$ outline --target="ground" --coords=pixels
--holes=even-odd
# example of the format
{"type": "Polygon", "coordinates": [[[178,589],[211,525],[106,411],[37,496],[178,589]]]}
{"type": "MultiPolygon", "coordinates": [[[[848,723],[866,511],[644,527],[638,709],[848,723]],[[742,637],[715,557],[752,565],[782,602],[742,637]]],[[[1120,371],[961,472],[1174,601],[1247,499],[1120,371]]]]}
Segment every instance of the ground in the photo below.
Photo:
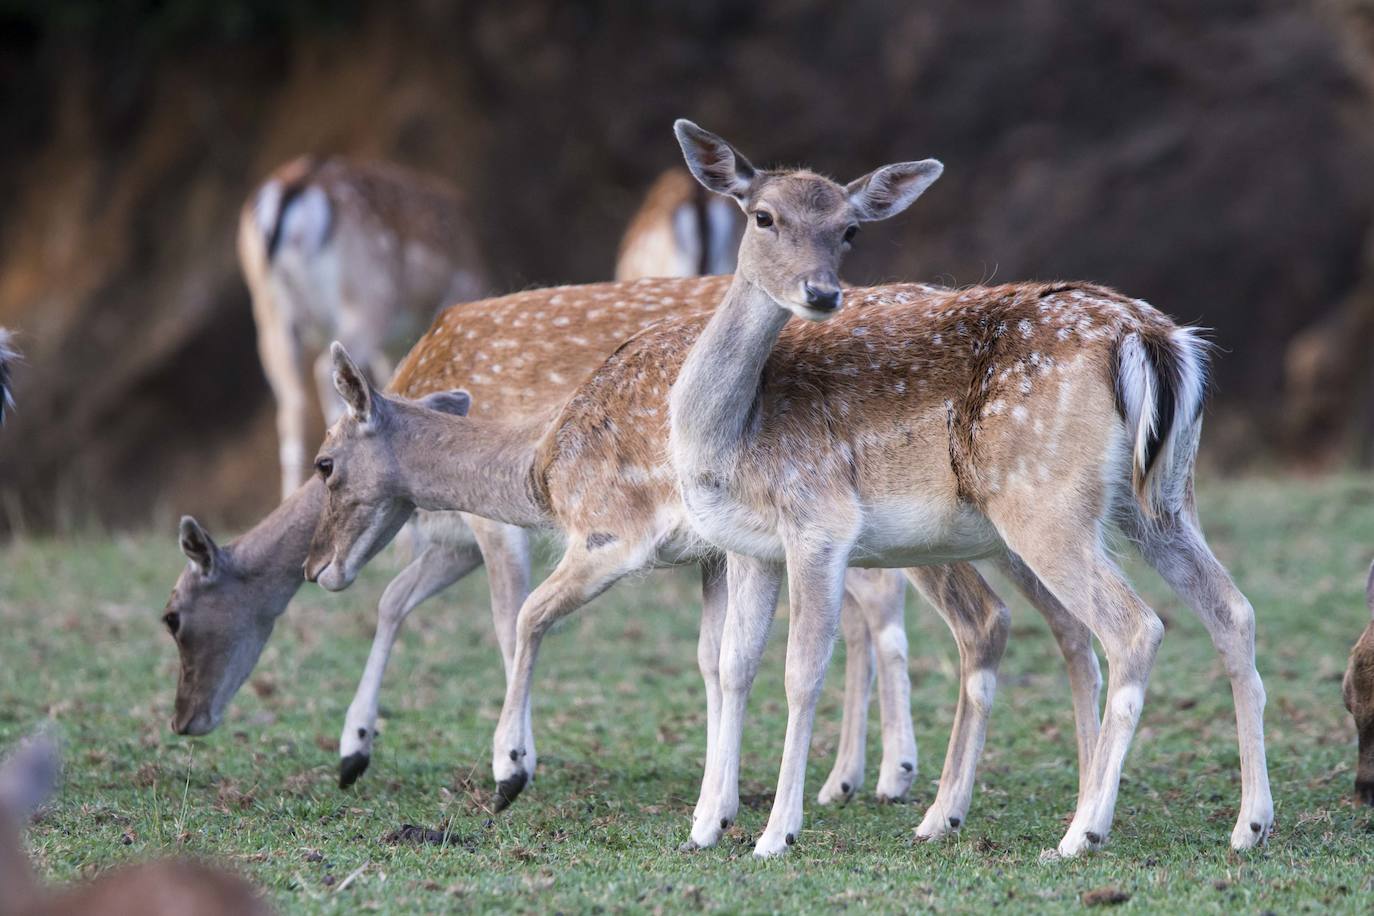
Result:
{"type": "MultiPolygon", "coordinates": [[[[1237,856],[1226,846],[1240,794],[1230,691],[1202,626],[1132,557],[1127,570],[1168,625],[1106,851],[1072,863],[1040,860],[1059,838],[1074,800],[1076,770],[1067,681],[1046,627],[1019,601],[973,805],[958,837],[932,846],[910,839],[939,773],[955,699],[955,648],[936,616],[912,596],[908,605],[914,713],[922,760],[911,805],[878,805],[871,796],[878,756],[876,725],[871,726],[868,784],[859,800],[841,809],[808,803],[800,842],[780,861],[755,862],[748,852],[767,815],[785,717],[781,672],[786,615],[780,615],[753,698],[746,736],[741,820],[718,849],[681,854],[700,773],[704,739],[703,692],[695,669],[696,577],[681,569],[627,582],[572,619],[545,643],[536,684],[539,778],[507,812],[489,815],[489,745],[504,686],[480,574],[415,612],[397,648],[383,693],[383,733],[371,769],[350,792],[336,788],[336,738],[371,638],[374,605],[396,561],[386,558],[343,596],[303,588],[222,728],[205,739],[179,739],[168,731],[177,657],[158,615],[181,564],[172,530],[149,535],[18,540],[0,552],[0,747],[51,717],[67,743],[68,767],[60,794],[29,830],[30,854],[46,879],[65,882],[129,860],[174,853],[214,856],[259,882],[282,912],[487,910],[637,911],[985,908],[998,904],[1051,912],[1124,897],[1123,909],[1210,912],[1368,911],[1374,903],[1374,811],[1353,806],[1354,730],[1339,697],[1346,652],[1367,621],[1361,589],[1374,545],[1374,478],[1340,477],[1317,480],[1202,481],[1203,520],[1213,544],[1257,609],[1277,830],[1267,849],[1237,856]],[[433,829],[438,843],[398,842],[394,834],[405,823],[433,829]]],[[[808,779],[808,797],[821,787],[837,742],[840,683],[831,676],[820,712],[808,779]]]]}

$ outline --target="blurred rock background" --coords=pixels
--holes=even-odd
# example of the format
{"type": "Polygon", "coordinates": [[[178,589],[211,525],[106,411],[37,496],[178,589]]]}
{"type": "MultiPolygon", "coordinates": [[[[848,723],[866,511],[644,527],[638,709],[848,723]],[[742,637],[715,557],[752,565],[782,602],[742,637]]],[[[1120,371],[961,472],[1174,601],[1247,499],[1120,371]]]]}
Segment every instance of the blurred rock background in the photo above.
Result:
{"type": "Polygon", "coordinates": [[[296,0],[10,0],[0,9],[0,323],[16,329],[28,360],[19,377],[19,414],[0,440],[0,532],[86,525],[140,526],[192,510],[221,525],[244,525],[272,505],[278,482],[270,396],[257,361],[248,298],[233,256],[237,211],[248,191],[278,162],[304,151],[393,159],[449,177],[469,194],[500,290],[609,277],[620,232],[654,174],[677,159],[669,124],[683,114],[732,139],[757,163],[806,163],[846,180],[888,160],[939,156],[947,173],[908,215],[865,233],[845,272],[852,282],[915,279],[960,284],[1033,278],[1083,278],[1118,286],[1183,320],[1213,327],[1220,350],[1205,455],[1213,466],[1327,467],[1369,458],[1374,378],[1374,3],[1369,0],[1116,0],[749,2],[742,0],[473,0],[367,4],[296,0]]]}

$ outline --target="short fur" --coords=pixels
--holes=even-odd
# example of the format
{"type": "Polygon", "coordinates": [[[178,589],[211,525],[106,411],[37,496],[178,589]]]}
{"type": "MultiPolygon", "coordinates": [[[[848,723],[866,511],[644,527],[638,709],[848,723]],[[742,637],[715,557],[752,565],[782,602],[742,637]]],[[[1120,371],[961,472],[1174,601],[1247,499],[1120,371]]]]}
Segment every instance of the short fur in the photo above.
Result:
{"type": "Polygon", "coordinates": [[[18,352],[14,349],[12,334],[4,328],[0,328],[0,426],[3,426],[7,409],[12,409],[14,405],[12,386],[12,369],[14,364],[18,359],[18,352]]]}
{"type": "Polygon", "coordinates": [[[703,189],[685,169],[678,167],[663,172],[651,187],[621,240],[614,276],[617,281],[654,277],[732,274],[742,222],[734,207],[703,189]]]}
{"type": "Polygon", "coordinates": [[[1355,791],[1357,801],[1374,807],[1374,564],[1369,571],[1366,588],[1366,600],[1371,619],[1352,649],[1347,670],[1343,678],[1342,691],[1344,704],[1353,717],[1356,725],[1358,744],[1358,760],[1356,772],[1355,791]]]}

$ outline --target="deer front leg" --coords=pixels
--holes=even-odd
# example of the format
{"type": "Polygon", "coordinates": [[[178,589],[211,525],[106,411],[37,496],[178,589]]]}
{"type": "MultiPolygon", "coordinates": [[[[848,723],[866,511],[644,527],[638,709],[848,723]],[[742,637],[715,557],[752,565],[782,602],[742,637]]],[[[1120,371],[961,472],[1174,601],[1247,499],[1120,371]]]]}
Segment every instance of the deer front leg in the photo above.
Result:
{"type": "Polygon", "coordinates": [[[788,717],[783,754],[772,812],[768,824],[756,844],[754,855],[763,858],[779,855],[796,842],[801,826],[806,762],[809,751],[816,703],[820,695],[833,646],[843,598],[843,581],[849,546],[830,543],[814,546],[810,544],[788,551],[790,617],[785,677],[788,717]]]}
{"type": "Polygon", "coordinates": [[[349,788],[368,768],[376,730],[379,693],[389,656],[402,624],[411,611],[421,603],[459,580],[481,564],[482,558],[474,544],[456,546],[430,544],[388,585],[379,603],[377,628],[361,681],[346,714],[339,750],[340,754],[339,788],[349,788]]]}
{"type": "Polygon", "coordinates": [[[524,742],[530,720],[531,685],[534,667],[542,639],[553,624],[594,598],[626,574],[646,568],[653,553],[653,543],[617,537],[607,545],[592,549],[585,548],[586,533],[569,532],[569,548],[551,575],[530,594],[518,614],[510,678],[493,745],[493,772],[497,787],[492,807],[498,812],[514,801],[530,780],[529,751],[524,742]]]}
{"type": "Polygon", "coordinates": [[[706,767],[716,773],[714,787],[703,781],[703,797],[694,820],[690,839],[682,847],[683,851],[714,846],[738,814],[738,783],[743,724],[749,694],[763,651],[776,607],[784,568],[782,564],[729,553],[727,561],[728,604],[719,655],[719,673],[722,697],[715,749],[706,767]]]}

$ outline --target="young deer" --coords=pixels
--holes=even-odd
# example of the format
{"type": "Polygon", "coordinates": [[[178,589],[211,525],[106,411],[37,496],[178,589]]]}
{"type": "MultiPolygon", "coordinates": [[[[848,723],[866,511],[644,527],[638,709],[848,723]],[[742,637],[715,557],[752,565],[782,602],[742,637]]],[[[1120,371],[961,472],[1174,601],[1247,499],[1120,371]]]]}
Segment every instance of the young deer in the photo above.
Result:
{"type": "Polygon", "coordinates": [[[1372,619],[1352,649],[1342,688],[1344,704],[1355,720],[1358,738],[1359,755],[1354,792],[1358,800],[1367,805],[1374,806],[1374,564],[1370,570],[1366,588],[1366,602],[1372,619]]]}
{"type": "MultiPolygon", "coordinates": [[[[861,222],[889,217],[907,207],[941,171],[934,160],[889,166],[843,186],[807,171],[758,171],[728,143],[685,120],[674,126],[688,165],[706,188],[737,201],[749,222],[731,285],[702,334],[649,332],[631,343],[654,352],[642,388],[671,382],[671,456],[694,531],[730,553],[731,592],[775,590],[786,567],[792,612],[787,664],[788,728],[774,809],[755,852],[766,856],[784,851],[800,827],[804,765],[814,709],[836,629],[840,576],[848,565],[907,566],[1013,553],[1102,644],[1110,661],[1106,716],[1090,760],[1086,791],[1058,852],[1070,856],[1102,845],[1111,827],[1121,768],[1137,723],[1163,625],[1123,578],[1104,541],[1107,525],[1115,523],[1206,624],[1232,683],[1244,784],[1232,846],[1245,849],[1265,841],[1273,818],[1263,740],[1264,690],[1254,664],[1254,611],[1207,546],[1198,522],[1191,484],[1205,388],[1206,348],[1192,329],[1180,327],[1145,303],[1093,285],[1028,283],[954,290],[842,291],[835,273],[861,222]]],[[[766,631],[764,603],[732,600],[722,644],[721,676],[727,687],[716,746],[721,754],[737,754],[744,704],[766,631]]],[[[995,680],[989,667],[965,673],[970,694],[990,701],[995,680]]]]}
{"type": "MultiPolygon", "coordinates": [[[[507,694],[494,741],[493,770],[503,800],[516,796],[533,771],[528,736],[531,680],[539,646],[549,627],[626,576],[649,568],[700,561],[718,567],[719,554],[692,533],[668,459],[666,401],[673,370],[653,365],[660,352],[649,344],[667,327],[669,341],[702,328],[706,317],[666,319],[625,344],[574,394],[554,421],[466,416],[482,404],[460,390],[417,401],[378,394],[340,346],[335,346],[335,382],[349,410],[330,430],[315,465],[327,488],[326,502],[306,563],[306,576],[331,590],[347,587],[367,560],[383,547],[415,508],[460,510],[518,525],[551,527],[563,534],[568,547],[553,573],[531,593],[519,612],[507,694]],[[638,355],[631,363],[619,358],[627,351],[638,355]]],[[[993,669],[1002,652],[1009,625],[1007,611],[971,566],[956,564],[910,571],[909,577],[949,623],[966,661],[993,669]]],[[[968,803],[989,707],[983,692],[961,693],[940,790],[917,834],[931,839],[959,826],[968,803]]],[[[1087,629],[1072,619],[1023,567],[1008,560],[1003,565],[1050,622],[1070,665],[1082,770],[1097,729],[1096,697],[1100,678],[1087,629]]],[[[724,294],[730,279],[585,286],[557,291],[557,299],[602,301],[634,291],[658,308],[691,311],[701,296],[724,294]]],[[[720,576],[709,577],[698,657],[708,692],[708,760],[727,757],[714,753],[723,681],[716,679],[725,592],[720,576]]],[[[732,803],[712,808],[713,841],[736,814],[737,790],[732,803]]],[[[748,597],[761,610],[764,630],[776,602],[777,588],[748,597]]],[[[705,807],[697,806],[693,839],[700,846],[705,807]]],[[[544,309],[534,317],[558,328],[561,318],[544,309]]],[[[424,343],[409,356],[406,366],[424,361],[424,343]]],[[[920,287],[894,287],[902,295],[913,295],[920,287]]]]}
{"type": "Polygon", "coordinates": [[[390,355],[400,355],[423,331],[441,305],[477,298],[486,288],[485,271],[462,200],[454,189],[436,179],[387,164],[301,157],[280,167],[249,197],[241,212],[237,252],[252,298],[261,361],[277,402],[283,500],[295,490],[305,477],[310,359],[314,356],[320,403],[327,425],[337,417],[339,407],[329,388],[327,359],[322,352],[329,339],[345,339],[376,380],[390,377],[390,355]]]}
{"type": "Polygon", "coordinates": [[[676,167],[662,173],[653,184],[622,238],[614,276],[617,281],[654,277],[732,274],[743,225],[731,203],[705,191],[684,168],[676,167]]]}
{"type": "MultiPolygon", "coordinates": [[[[818,802],[825,804],[846,799],[862,781],[866,723],[864,714],[874,679],[875,654],[878,660],[880,706],[900,717],[902,734],[895,738],[886,760],[899,759],[913,763],[913,770],[882,771],[877,790],[881,799],[903,796],[914,768],[916,749],[910,729],[910,681],[904,623],[905,579],[896,571],[852,569],[845,577],[845,608],[841,619],[846,641],[845,696],[856,698],[854,712],[844,718],[838,758],[855,762],[858,768],[848,773],[837,765],[818,793],[818,802]],[[890,608],[890,614],[871,618],[887,621],[871,634],[862,609],[890,608]]],[[[707,191],[683,166],[667,169],[654,182],[622,238],[615,276],[619,282],[644,278],[732,274],[744,224],[733,203],[707,191]]]]}
{"type": "MultiPolygon", "coordinates": [[[[465,383],[479,402],[474,415],[484,419],[546,416],[627,337],[662,317],[665,289],[684,302],[699,301],[702,318],[729,282],[718,278],[541,290],[447,308],[399,369],[390,389],[403,397],[418,398],[465,383]],[[545,333],[549,327],[569,329],[557,339],[545,333]]],[[[262,522],[240,538],[221,548],[193,518],[182,519],[179,544],[190,562],[177,581],[163,617],[178,646],[181,662],[172,728],[180,734],[203,735],[217,727],[230,700],[250,674],[279,617],[303,581],[302,568],[323,500],[323,485],[314,476],[262,522]]],[[[516,614],[529,591],[529,543],[524,528],[451,512],[419,512],[418,518],[425,545],[387,588],[378,608],[378,627],[361,682],[346,715],[340,742],[340,784],[350,786],[368,767],[375,735],[379,692],[390,650],[409,611],[485,562],[489,572],[493,621],[508,673],[514,652],[516,614]]],[[[847,594],[846,635],[851,640],[842,742],[823,800],[845,800],[862,785],[872,643],[877,643],[884,753],[876,792],[893,799],[906,793],[914,776],[915,746],[910,720],[901,592],[857,573],[847,594]]],[[[702,642],[703,664],[714,666],[714,643],[702,642]]],[[[532,734],[525,737],[531,771],[534,761],[532,734]]]]}
{"type": "Polygon", "coordinates": [[[60,766],[56,744],[41,736],[25,740],[0,767],[0,916],[180,916],[191,913],[209,916],[255,916],[272,912],[253,888],[243,879],[211,866],[185,860],[163,860],[136,866],[122,867],[76,887],[53,891],[40,886],[22,848],[21,827],[54,790],[60,766]]]}
{"type": "Polygon", "coordinates": [[[0,426],[3,426],[6,408],[13,409],[13,400],[11,374],[13,365],[18,359],[18,354],[12,344],[12,333],[0,326],[0,426]]]}

